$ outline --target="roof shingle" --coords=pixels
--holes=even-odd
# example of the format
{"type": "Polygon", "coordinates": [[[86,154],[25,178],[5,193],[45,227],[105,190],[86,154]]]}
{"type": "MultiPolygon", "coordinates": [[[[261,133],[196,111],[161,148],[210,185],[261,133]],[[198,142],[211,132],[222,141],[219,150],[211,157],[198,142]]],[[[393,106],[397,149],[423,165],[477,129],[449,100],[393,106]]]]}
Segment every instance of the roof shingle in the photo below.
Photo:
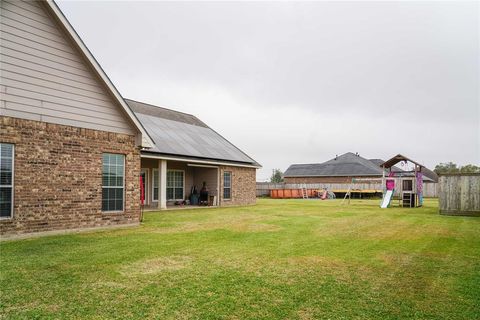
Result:
{"type": "Polygon", "coordinates": [[[318,176],[382,176],[382,169],[378,166],[367,159],[353,153],[349,152],[323,163],[313,164],[294,164],[289,167],[284,174],[285,177],[318,176]]]}

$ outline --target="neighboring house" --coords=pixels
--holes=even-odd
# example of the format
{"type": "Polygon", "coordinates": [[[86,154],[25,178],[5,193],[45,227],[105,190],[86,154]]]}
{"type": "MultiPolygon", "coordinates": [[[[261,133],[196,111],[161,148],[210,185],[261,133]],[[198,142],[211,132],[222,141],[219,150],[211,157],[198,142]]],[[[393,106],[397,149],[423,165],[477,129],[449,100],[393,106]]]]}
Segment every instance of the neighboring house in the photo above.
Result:
{"type": "Polygon", "coordinates": [[[145,167],[149,204],[157,199],[159,208],[166,208],[168,197],[177,199],[188,196],[190,185],[206,182],[220,198],[219,205],[255,203],[255,170],[259,165],[218,135],[214,137],[213,131],[192,116],[180,117],[181,113],[166,110],[160,115],[151,110],[161,109],[141,104],[143,108],[131,101],[133,111],[116,89],[53,1],[7,1],[1,0],[0,89],[0,235],[6,235],[55,230],[138,224],[140,217],[140,171],[145,167]],[[174,144],[175,140],[183,145],[192,136],[199,139],[184,150],[174,144]],[[198,128],[198,135],[190,134],[186,131],[198,128]],[[197,146],[202,146],[200,153],[192,151],[197,146]],[[185,118],[196,119],[196,123],[189,123],[185,118]],[[204,135],[215,139],[203,141],[204,135]],[[168,171],[175,168],[184,171],[168,171]]]}
{"type": "MultiPolygon", "coordinates": [[[[369,179],[377,179],[383,177],[383,170],[381,167],[384,161],[380,159],[366,159],[357,154],[349,152],[322,163],[312,164],[293,164],[284,172],[284,182],[290,184],[304,184],[331,183],[336,184],[351,183],[354,178],[366,181],[369,179]]],[[[425,168],[425,182],[430,181],[436,181],[436,175],[431,171],[425,168]]],[[[401,174],[403,170],[395,166],[393,171],[401,174]]]]}

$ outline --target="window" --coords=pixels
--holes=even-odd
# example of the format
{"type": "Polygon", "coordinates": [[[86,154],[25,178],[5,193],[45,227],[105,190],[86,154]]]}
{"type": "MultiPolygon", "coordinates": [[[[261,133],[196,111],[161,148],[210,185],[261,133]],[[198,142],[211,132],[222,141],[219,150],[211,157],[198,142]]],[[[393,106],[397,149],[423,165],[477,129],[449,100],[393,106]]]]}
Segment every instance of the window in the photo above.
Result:
{"type": "Polygon", "coordinates": [[[11,218],[13,210],[13,186],[14,168],[13,163],[14,159],[14,144],[0,143],[0,218],[11,218]]]}
{"type": "Polygon", "coordinates": [[[404,191],[413,191],[413,180],[403,180],[402,183],[402,187],[404,191]]]}
{"type": "Polygon", "coordinates": [[[103,164],[102,187],[102,211],[123,211],[124,195],[124,165],[125,155],[113,154],[103,153],[103,164]]]}
{"type": "Polygon", "coordinates": [[[227,171],[226,170],[223,174],[223,198],[226,199],[231,199],[231,172],[227,171]]]}
{"type": "Polygon", "coordinates": [[[178,170],[167,170],[167,200],[183,200],[184,198],[184,171],[178,170]]]}
{"type": "Polygon", "coordinates": [[[158,201],[159,195],[159,176],[158,169],[153,169],[152,172],[153,177],[152,192],[152,201],[158,201]]]}

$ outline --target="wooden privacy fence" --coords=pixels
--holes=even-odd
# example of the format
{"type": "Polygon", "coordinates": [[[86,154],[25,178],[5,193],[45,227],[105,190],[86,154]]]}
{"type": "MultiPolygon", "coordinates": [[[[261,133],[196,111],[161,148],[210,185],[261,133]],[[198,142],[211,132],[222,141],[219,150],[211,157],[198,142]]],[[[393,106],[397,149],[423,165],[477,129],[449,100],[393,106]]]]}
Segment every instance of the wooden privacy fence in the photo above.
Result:
{"type": "Polygon", "coordinates": [[[471,215],[480,216],[480,173],[474,174],[453,174],[441,175],[439,178],[439,210],[441,214],[458,215],[471,215]]]}
{"type": "MultiPolygon", "coordinates": [[[[270,196],[270,190],[283,189],[294,190],[298,190],[305,186],[306,189],[317,190],[321,190],[326,189],[332,191],[342,192],[346,193],[351,184],[342,183],[344,184],[336,183],[338,184],[330,183],[302,184],[271,183],[267,182],[257,182],[256,187],[256,193],[257,197],[266,196],[270,196]]],[[[378,190],[378,192],[381,192],[382,186],[380,182],[376,183],[356,183],[352,184],[352,190],[378,190]]],[[[424,197],[438,197],[438,183],[423,183],[423,191],[424,197]]]]}
{"type": "Polygon", "coordinates": [[[434,182],[426,183],[424,181],[423,186],[423,196],[429,198],[437,198],[438,196],[438,183],[432,183],[434,182]]]}

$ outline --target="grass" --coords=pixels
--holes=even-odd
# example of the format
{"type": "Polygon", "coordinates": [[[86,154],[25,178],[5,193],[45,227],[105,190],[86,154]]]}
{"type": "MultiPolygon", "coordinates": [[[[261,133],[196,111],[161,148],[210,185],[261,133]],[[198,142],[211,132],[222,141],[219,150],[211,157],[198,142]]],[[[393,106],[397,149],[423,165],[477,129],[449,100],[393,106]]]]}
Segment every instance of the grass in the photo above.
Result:
{"type": "Polygon", "coordinates": [[[480,319],[480,218],[441,216],[437,214],[437,201],[428,199],[424,208],[414,209],[391,208],[384,210],[378,208],[379,200],[354,200],[350,206],[341,206],[339,201],[259,199],[257,206],[147,213],[143,225],[134,228],[47,237],[0,243],[0,319],[60,319],[73,318],[104,319],[108,318],[129,319],[429,319],[480,319]]]}

